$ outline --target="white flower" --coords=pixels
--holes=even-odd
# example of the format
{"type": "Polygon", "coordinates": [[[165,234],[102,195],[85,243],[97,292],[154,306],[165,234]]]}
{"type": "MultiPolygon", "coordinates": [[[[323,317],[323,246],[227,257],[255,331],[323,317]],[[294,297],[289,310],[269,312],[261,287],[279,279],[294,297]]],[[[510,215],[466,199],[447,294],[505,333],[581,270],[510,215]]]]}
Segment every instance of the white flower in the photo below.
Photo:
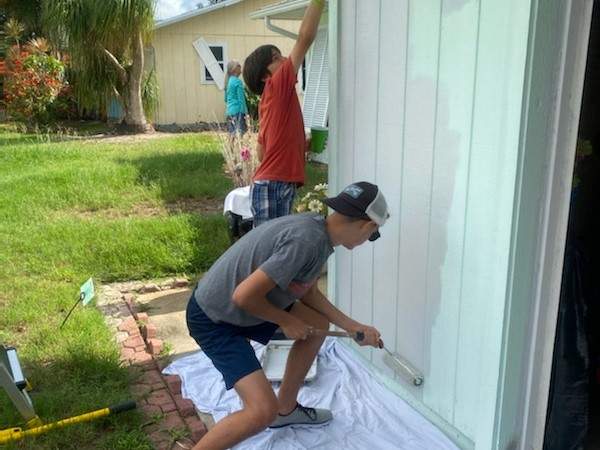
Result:
{"type": "Polygon", "coordinates": [[[314,186],[313,190],[317,192],[321,191],[325,191],[329,188],[328,187],[327,183],[322,183],[314,186]]]}
{"type": "Polygon", "coordinates": [[[318,200],[311,200],[308,204],[308,209],[313,212],[321,212],[322,207],[322,203],[318,200]]]}
{"type": "Polygon", "coordinates": [[[299,204],[296,208],[297,212],[299,212],[300,213],[305,211],[306,209],[306,205],[302,204],[299,204]]]}

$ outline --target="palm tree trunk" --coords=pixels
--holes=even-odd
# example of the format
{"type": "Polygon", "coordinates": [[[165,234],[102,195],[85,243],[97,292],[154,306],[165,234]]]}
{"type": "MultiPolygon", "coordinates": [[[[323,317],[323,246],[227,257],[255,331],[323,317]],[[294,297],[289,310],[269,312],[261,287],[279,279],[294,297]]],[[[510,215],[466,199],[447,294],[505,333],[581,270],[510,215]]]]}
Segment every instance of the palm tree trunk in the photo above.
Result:
{"type": "Polygon", "coordinates": [[[125,95],[127,96],[126,109],[124,120],[127,127],[137,132],[150,132],[154,131],[152,126],[146,119],[142,101],[142,84],[144,72],[144,49],[142,36],[139,32],[133,41],[133,61],[128,74],[128,81],[125,95]]]}

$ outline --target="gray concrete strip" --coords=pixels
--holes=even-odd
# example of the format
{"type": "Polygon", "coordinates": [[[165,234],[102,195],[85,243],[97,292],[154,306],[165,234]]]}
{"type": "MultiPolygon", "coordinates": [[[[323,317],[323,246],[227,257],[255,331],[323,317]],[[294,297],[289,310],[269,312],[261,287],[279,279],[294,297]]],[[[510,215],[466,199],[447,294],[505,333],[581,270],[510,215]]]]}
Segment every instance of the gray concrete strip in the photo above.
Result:
{"type": "Polygon", "coordinates": [[[138,295],[136,299],[140,312],[147,312],[152,324],[156,325],[158,338],[163,340],[164,343],[169,346],[171,351],[171,361],[199,350],[197,343],[189,336],[185,318],[186,307],[191,294],[191,289],[187,288],[179,288],[138,295]]]}

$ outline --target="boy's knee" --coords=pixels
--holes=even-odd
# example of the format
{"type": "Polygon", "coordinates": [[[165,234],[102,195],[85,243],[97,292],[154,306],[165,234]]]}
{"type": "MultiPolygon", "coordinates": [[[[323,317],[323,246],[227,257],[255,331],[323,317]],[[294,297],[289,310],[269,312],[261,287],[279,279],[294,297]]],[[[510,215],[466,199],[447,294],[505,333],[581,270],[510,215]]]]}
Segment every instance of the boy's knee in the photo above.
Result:
{"type": "Polygon", "coordinates": [[[275,398],[274,399],[262,402],[258,405],[248,408],[251,415],[251,419],[255,429],[258,431],[262,430],[268,427],[276,419],[278,412],[278,404],[275,398]]]}

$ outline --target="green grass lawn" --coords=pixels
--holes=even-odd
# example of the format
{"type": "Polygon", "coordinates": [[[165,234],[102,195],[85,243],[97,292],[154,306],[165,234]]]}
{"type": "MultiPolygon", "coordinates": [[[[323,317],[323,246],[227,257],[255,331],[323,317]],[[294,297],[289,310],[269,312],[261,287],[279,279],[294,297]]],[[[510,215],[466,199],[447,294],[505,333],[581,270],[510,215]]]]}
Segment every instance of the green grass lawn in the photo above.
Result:
{"type": "MultiPolygon", "coordinates": [[[[128,399],[128,371],[120,366],[118,349],[99,312],[94,307],[78,308],[62,331],[59,325],[76,297],[80,285],[91,276],[96,283],[187,274],[193,276],[206,269],[229,245],[225,220],[217,211],[209,214],[187,213],[171,206],[191,201],[195,204],[222,199],[233,186],[222,172],[223,161],[214,138],[206,134],[183,134],[148,140],[113,142],[101,140],[64,142],[16,133],[0,127],[0,343],[16,346],[29,378],[35,388],[32,397],[38,414],[46,422],[86,412],[128,399]]],[[[115,417],[73,426],[5,447],[29,449],[152,449],[143,431],[142,417],[137,413],[128,413],[115,417]]],[[[4,394],[0,391],[0,429],[20,424],[21,419],[4,394]]],[[[307,168],[307,186],[326,180],[325,166],[312,165],[307,168]]]]}

